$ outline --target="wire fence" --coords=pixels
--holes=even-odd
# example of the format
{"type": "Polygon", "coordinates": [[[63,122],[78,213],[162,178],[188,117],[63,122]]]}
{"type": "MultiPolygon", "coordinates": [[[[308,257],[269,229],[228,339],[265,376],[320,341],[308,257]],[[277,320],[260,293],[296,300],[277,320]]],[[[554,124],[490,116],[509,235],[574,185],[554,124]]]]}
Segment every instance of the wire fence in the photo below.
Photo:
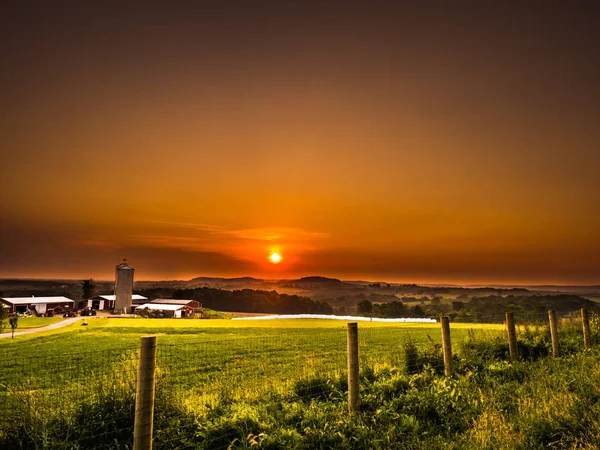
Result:
{"type": "MultiPolygon", "coordinates": [[[[202,426],[204,420],[227,416],[234,417],[244,408],[267,400],[282,403],[336,400],[343,403],[348,395],[348,343],[345,323],[338,327],[292,330],[283,334],[178,344],[158,344],[155,372],[156,376],[153,441],[156,448],[227,448],[233,437],[225,426],[218,433],[205,431],[202,426]]],[[[89,448],[131,448],[134,439],[135,399],[140,354],[138,347],[122,347],[116,350],[90,351],[76,350],[65,354],[37,357],[17,356],[6,351],[0,353],[3,360],[0,375],[0,448],[84,449],[89,448]]],[[[443,375],[442,341],[439,324],[409,328],[367,323],[358,325],[358,354],[361,384],[373,382],[376,374],[386,371],[411,374],[427,369],[443,375]]],[[[460,364],[471,364],[468,355],[476,362],[485,359],[490,348],[495,357],[508,358],[508,346],[502,317],[497,314],[478,318],[477,323],[490,325],[473,327],[473,322],[451,322],[452,352],[464,353],[460,364]]],[[[551,356],[551,340],[549,336],[548,313],[528,314],[528,321],[517,326],[521,356],[527,359],[534,351],[551,356]]],[[[585,347],[578,314],[558,314],[559,342],[564,351],[575,351],[585,347]]]]}
{"type": "Polygon", "coordinates": [[[133,419],[138,349],[134,347],[125,351],[76,351],[67,354],[49,355],[42,358],[13,356],[6,359],[0,377],[0,436],[17,448],[73,448],[73,441],[77,444],[75,448],[102,448],[120,440],[129,440],[133,435],[133,419]]]}

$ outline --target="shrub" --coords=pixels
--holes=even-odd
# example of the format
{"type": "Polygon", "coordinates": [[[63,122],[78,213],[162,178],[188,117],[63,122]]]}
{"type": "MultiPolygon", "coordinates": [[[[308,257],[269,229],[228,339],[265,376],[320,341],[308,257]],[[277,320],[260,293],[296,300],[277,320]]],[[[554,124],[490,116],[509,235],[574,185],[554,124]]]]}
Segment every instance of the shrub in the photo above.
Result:
{"type": "Polygon", "coordinates": [[[312,378],[310,379],[301,380],[295,383],[294,387],[294,391],[297,396],[304,401],[309,401],[312,399],[326,400],[333,396],[336,390],[333,384],[328,379],[322,378],[312,378]]]}
{"type": "Polygon", "coordinates": [[[430,367],[437,373],[443,373],[444,369],[443,358],[441,351],[441,346],[432,342],[432,346],[428,349],[424,350],[419,350],[413,342],[409,340],[403,345],[404,359],[404,369],[406,374],[415,374],[423,371],[425,367],[430,367]]]}

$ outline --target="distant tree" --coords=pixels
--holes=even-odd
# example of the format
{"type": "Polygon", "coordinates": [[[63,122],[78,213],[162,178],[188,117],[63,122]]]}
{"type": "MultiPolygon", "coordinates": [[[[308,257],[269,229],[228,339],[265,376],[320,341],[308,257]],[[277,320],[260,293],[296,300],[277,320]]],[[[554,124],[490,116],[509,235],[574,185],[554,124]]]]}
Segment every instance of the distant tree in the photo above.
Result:
{"type": "Polygon", "coordinates": [[[18,326],[18,315],[17,317],[16,315],[9,318],[9,322],[12,330],[12,339],[14,339],[14,334],[15,330],[18,326]]]}
{"type": "Polygon", "coordinates": [[[83,280],[81,285],[82,291],[82,299],[86,300],[90,298],[94,295],[96,287],[94,283],[92,278],[84,280],[83,280]]]}
{"type": "Polygon", "coordinates": [[[464,307],[464,303],[461,301],[452,301],[452,309],[455,311],[459,311],[463,309],[464,307]]]}
{"type": "Polygon", "coordinates": [[[406,316],[407,311],[405,306],[400,302],[399,301],[395,301],[390,303],[389,302],[386,312],[385,316],[388,317],[396,317],[394,318],[402,317],[406,316]]]}
{"type": "Polygon", "coordinates": [[[358,314],[371,314],[373,311],[373,305],[370,301],[365,299],[358,302],[357,306],[357,310],[358,314]]]}
{"type": "Polygon", "coordinates": [[[422,307],[418,305],[417,305],[412,308],[414,314],[418,317],[424,317],[425,315],[425,313],[422,307]]]}

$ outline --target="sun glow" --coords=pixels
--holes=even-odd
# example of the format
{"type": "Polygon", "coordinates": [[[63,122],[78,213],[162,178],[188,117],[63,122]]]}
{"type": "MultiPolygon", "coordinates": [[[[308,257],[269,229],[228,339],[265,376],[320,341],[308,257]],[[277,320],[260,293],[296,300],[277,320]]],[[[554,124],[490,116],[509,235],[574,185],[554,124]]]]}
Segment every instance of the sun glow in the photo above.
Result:
{"type": "Polygon", "coordinates": [[[270,262],[274,264],[281,262],[282,258],[278,253],[274,252],[269,257],[270,262]]]}

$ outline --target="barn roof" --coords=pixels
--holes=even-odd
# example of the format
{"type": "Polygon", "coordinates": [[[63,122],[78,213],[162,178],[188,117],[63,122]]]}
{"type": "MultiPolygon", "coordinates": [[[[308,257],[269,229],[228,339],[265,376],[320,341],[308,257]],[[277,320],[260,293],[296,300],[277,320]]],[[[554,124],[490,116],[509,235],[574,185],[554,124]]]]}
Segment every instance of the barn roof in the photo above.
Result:
{"type": "MultiPolygon", "coordinates": [[[[116,300],[116,295],[99,295],[92,298],[90,299],[95,299],[112,300],[116,300]]],[[[147,298],[143,296],[137,294],[133,294],[132,296],[132,300],[147,300],[147,298]]]]}
{"type": "Polygon", "coordinates": [[[183,305],[187,305],[192,302],[200,303],[198,301],[191,299],[155,299],[150,302],[150,303],[159,304],[164,304],[183,305]]]}
{"type": "Polygon", "coordinates": [[[140,305],[135,308],[136,310],[138,309],[142,309],[142,310],[146,308],[153,310],[175,311],[177,310],[184,309],[185,305],[168,304],[146,303],[147,304],[140,305]]]}
{"type": "Polygon", "coordinates": [[[45,297],[36,297],[33,296],[29,297],[3,297],[1,299],[14,305],[30,304],[34,304],[65,303],[74,303],[74,301],[63,296],[45,297]]]}

